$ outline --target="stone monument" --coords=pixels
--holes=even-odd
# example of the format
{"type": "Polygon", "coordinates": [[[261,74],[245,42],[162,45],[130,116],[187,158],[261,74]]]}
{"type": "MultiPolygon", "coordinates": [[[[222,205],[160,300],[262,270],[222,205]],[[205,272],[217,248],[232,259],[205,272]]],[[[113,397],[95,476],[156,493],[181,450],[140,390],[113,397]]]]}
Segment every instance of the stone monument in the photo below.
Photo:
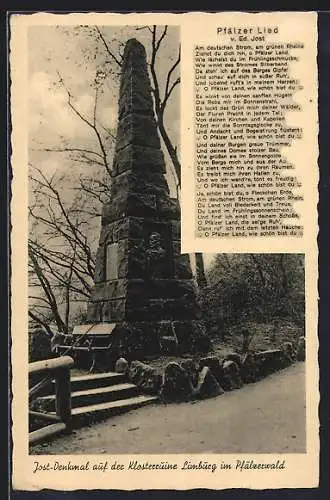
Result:
{"type": "Polygon", "coordinates": [[[88,323],[113,323],[113,335],[119,349],[118,354],[130,358],[166,353],[187,352],[204,348],[208,341],[200,317],[200,309],[197,298],[197,287],[191,271],[189,256],[180,254],[180,212],[178,200],[171,198],[165,176],[165,165],[154,115],[150,83],[147,68],[145,49],[137,40],[131,39],[126,44],[123,57],[119,101],[119,119],[113,165],[113,174],[109,202],[103,206],[101,231],[96,259],[95,282],[88,308],[88,323]]]}

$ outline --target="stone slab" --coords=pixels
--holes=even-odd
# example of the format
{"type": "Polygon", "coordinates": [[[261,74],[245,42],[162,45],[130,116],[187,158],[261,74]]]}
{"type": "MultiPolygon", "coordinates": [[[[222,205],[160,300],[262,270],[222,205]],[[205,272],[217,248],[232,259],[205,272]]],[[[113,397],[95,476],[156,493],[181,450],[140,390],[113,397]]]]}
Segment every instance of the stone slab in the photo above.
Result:
{"type": "Polygon", "coordinates": [[[120,278],[122,279],[118,279],[111,281],[107,282],[103,282],[95,285],[92,291],[91,296],[91,301],[95,302],[121,298],[125,298],[127,294],[127,283],[128,283],[127,279],[120,278]]]}
{"type": "Polygon", "coordinates": [[[87,334],[90,335],[102,335],[107,336],[111,335],[114,330],[116,326],[116,323],[99,323],[97,324],[92,324],[94,325],[88,324],[76,325],[73,330],[73,335],[79,335],[79,336],[87,334]]]}
{"type": "Polygon", "coordinates": [[[128,144],[126,147],[115,153],[113,164],[113,175],[116,176],[128,170],[132,170],[138,174],[147,170],[156,173],[158,172],[165,173],[165,163],[163,154],[161,150],[153,147],[149,147],[132,144],[128,144]]]}
{"type": "Polygon", "coordinates": [[[125,192],[135,192],[155,194],[163,196],[168,196],[169,190],[168,185],[162,173],[160,172],[154,172],[146,167],[144,171],[139,173],[135,171],[128,170],[114,177],[111,188],[111,193],[113,197],[118,196],[125,192]]]}
{"type": "Polygon", "coordinates": [[[126,83],[128,84],[122,86],[122,94],[120,98],[119,105],[119,120],[123,119],[127,114],[135,113],[147,115],[154,116],[153,111],[153,103],[148,92],[149,89],[145,89],[145,86],[141,83],[139,79],[136,75],[132,75],[131,79],[126,83]]]}

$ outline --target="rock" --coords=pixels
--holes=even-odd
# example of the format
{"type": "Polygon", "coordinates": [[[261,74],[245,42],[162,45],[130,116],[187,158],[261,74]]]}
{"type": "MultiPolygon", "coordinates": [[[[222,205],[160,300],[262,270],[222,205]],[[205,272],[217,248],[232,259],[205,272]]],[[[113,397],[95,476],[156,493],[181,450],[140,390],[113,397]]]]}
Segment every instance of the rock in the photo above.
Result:
{"type": "Polygon", "coordinates": [[[180,362],[180,366],[188,373],[194,386],[197,384],[198,376],[198,371],[195,363],[193,359],[191,358],[187,358],[180,362]]]}
{"type": "Polygon", "coordinates": [[[231,360],[225,360],[222,365],[223,371],[222,385],[224,390],[228,391],[240,388],[242,387],[243,383],[241,378],[240,371],[238,364],[231,360]]]}
{"type": "Polygon", "coordinates": [[[243,357],[242,361],[241,372],[241,376],[244,383],[251,383],[256,381],[258,377],[257,376],[257,369],[256,364],[255,357],[253,353],[248,353],[243,357]]]}
{"type": "Polygon", "coordinates": [[[204,366],[209,367],[213,375],[214,375],[218,382],[222,383],[221,382],[223,375],[223,371],[222,364],[219,359],[215,356],[206,356],[208,357],[201,358],[199,364],[201,370],[204,366]]]}
{"type": "Polygon", "coordinates": [[[285,366],[289,366],[295,359],[296,356],[294,348],[292,342],[286,342],[282,345],[281,349],[283,352],[283,361],[285,365],[285,366]]]}
{"type": "Polygon", "coordinates": [[[128,377],[131,382],[135,384],[139,387],[145,392],[151,394],[158,394],[161,387],[162,382],[162,378],[161,374],[157,372],[154,368],[146,364],[136,360],[131,362],[128,372],[128,377]]]}
{"type": "Polygon", "coordinates": [[[305,361],[305,338],[306,337],[302,336],[298,339],[297,347],[297,351],[296,358],[298,361],[305,361]]]}
{"type": "Polygon", "coordinates": [[[281,349],[272,349],[274,350],[269,350],[256,353],[255,357],[256,363],[257,373],[259,378],[263,378],[285,367],[286,365],[284,353],[281,349]]]}
{"type": "Polygon", "coordinates": [[[161,399],[165,402],[172,402],[187,401],[192,397],[194,390],[191,379],[187,371],[182,368],[177,362],[171,362],[166,366],[163,377],[163,381],[160,393],[161,399]]]}
{"type": "Polygon", "coordinates": [[[116,361],[115,366],[115,372],[119,373],[123,373],[123,374],[127,373],[129,366],[129,365],[128,361],[124,358],[120,358],[116,361]]]}
{"type": "Polygon", "coordinates": [[[194,393],[197,398],[201,399],[218,396],[224,393],[224,389],[220,385],[208,366],[204,366],[200,372],[199,371],[197,386],[195,389],[194,393]]]}
{"type": "Polygon", "coordinates": [[[240,354],[239,354],[235,352],[231,352],[233,353],[226,354],[224,357],[224,361],[230,360],[228,361],[233,361],[239,366],[241,366],[242,362],[242,358],[241,358],[240,354]]]}

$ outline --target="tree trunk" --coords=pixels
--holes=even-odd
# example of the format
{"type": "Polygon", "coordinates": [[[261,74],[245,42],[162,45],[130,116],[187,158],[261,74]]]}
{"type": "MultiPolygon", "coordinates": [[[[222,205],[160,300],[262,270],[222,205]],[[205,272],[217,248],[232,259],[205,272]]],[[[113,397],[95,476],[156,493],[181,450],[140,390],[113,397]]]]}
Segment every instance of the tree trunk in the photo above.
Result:
{"type": "Polygon", "coordinates": [[[170,157],[176,174],[179,188],[181,186],[181,165],[178,159],[177,152],[170,139],[164,126],[162,113],[158,113],[157,117],[157,121],[158,129],[163,140],[170,157]]]}
{"type": "Polygon", "coordinates": [[[203,288],[207,286],[207,281],[205,273],[204,262],[202,253],[195,253],[196,274],[196,278],[199,288],[203,288]]]}

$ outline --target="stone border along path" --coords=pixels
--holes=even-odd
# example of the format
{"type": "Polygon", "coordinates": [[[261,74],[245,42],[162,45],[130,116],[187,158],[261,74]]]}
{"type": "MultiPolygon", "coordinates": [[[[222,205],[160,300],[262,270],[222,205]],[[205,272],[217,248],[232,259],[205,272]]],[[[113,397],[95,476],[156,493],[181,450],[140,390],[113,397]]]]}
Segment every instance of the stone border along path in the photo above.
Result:
{"type": "Polygon", "coordinates": [[[242,356],[234,352],[221,358],[216,355],[210,355],[202,357],[198,360],[190,358],[171,360],[162,368],[156,365],[146,363],[139,361],[133,361],[128,365],[127,361],[121,358],[116,362],[116,371],[123,362],[126,367],[129,381],[135,384],[143,391],[149,394],[160,396],[161,401],[166,403],[186,401],[197,399],[201,399],[218,396],[225,392],[240,388],[245,384],[261,380],[270,374],[289,366],[296,360],[304,361],[304,338],[300,337],[296,349],[291,342],[284,342],[281,348],[252,353],[242,356]]]}
{"type": "Polygon", "coordinates": [[[97,423],[90,427],[75,431],[71,435],[59,437],[51,443],[45,443],[31,449],[31,454],[90,454],[195,453],[305,453],[305,363],[298,362],[258,382],[245,385],[240,391],[232,391],[211,399],[177,404],[152,405],[97,423]]]}

